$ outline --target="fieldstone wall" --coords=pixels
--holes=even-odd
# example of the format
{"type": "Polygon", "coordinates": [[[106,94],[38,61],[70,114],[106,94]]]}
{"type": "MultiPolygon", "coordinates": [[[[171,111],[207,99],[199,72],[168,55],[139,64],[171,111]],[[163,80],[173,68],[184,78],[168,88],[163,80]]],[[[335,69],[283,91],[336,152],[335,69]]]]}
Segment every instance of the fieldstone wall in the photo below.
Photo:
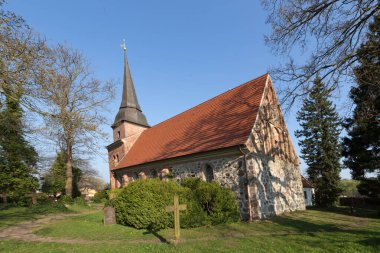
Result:
{"type": "Polygon", "coordinates": [[[301,210],[305,209],[303,190],[299,166],[297,166],[290,162],[283,160],[278,157],[265,157],[253,154],[250,154],[247,158],[247,163],[250,182],[250,190],[252,198],[252,210],[254,218],[264,218],[290,211],[301,210]]]}
{"type": "Polygon", "coordinates": [[[235,194],[237,198],[239,207],[241,211],[241,216],[243,220],[247,220],[249,210],[247,198],[246,185],[246,176],[245,169],[242,156],[238,157],[229,157],[217,159],[207,159],[200,161],[185,163],[177,165],[172,165],[172,171],[174,179],[177,180],[188,177],[197,177],[205,180],[205,169],[207,165],[211,166],[213,170],[213,174],[214,180],[220,183],[224,187],[230,188],[235,194]]]}
{"type": "Polygon", "coordinates": [[[223,186],[231,189],[235,193],[241,213],[241,218],[248,221],[250,212],[252,218],[265,218],[271,216],[280,214],[287,211],[301,210],[305,209],[303,190],[302,185],[299,167],[278,157],[266,157],[258,154],[250,153],[244,157],[243,155],[212,159],[205,159],[190,162],[167,164],[163,167],[150,167],[127,169],[124,171],[118,171],[116,178],[119,186],[127,186],[129,182],[135,180],[132,175],[139,175],[134,178],[144,179],[152,177],[151,171],[157,171],[160,178],[164,170],[170,170],[174,180],[178,181],[183,178],[192,177],[200,178],[206,181],[206,165],[211,166],[214,180],[218,182],[223,186]]]}

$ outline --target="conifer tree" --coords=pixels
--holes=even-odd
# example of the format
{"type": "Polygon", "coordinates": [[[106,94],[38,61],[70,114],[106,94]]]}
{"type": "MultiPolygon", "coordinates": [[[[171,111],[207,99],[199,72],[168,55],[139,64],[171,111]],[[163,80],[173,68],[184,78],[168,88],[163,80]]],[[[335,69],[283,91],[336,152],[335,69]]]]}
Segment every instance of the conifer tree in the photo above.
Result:
{"type": "Polygon", "coordinates": [[[332,206],[336,201],[340,192],[338,184],[340,179],[340,166],[339,162],[340,156],[339,136],[340,132],[340,121],[337,113],[335,107],[329,99],[331,92],[322,82],[320,78],[316,78],[312,89],[308,97],[303,101],[303,105],[301,109],[297,114],[297,119],[302,129],[295,132],[295,134],[299,140],[299,144],[301,148],[302,157],[308,166],[307,172],[309,179],[313,182],[315,189],[315,203],[319,206],[332,206]]]}
{"type": "Polygon", "coordinates": [[[358,188],[362,189],[361,194],[371,195],[375,198],[380,192],[380,53],[380,14],[378,14],[370,25],[367,40],[360,48],[357,53],[359,61],[359,66],[355,68],[354,72],[357,85],[351,88],[350,97],[354,103],[355,107],[353,113],[352,118],[346,120],[345,125],[347,131],[347,135],[343,140],[343,154],[345,157],[344,164],[351,169],[351,173],[354,179],[358,179],[362,181],[358,188]],[[377,173],[377,179],[373,179],[371,183],[366,177],[369,173],[377,173]]]}
{"type": "MultiPolygon", "coordinates": [[[[56,197],[58,193],[65,194],[66,176],[66,153],[62,151],[57,154],[54,162],[49,170],[44,174],[44,178],[42,186],[42,191],[48,193],[52,194],[56,197]]],[[[82,171],[78,168],[74,166],[73,169],[73,175],[72,194],[73,195],[69,197],[77,197],[81,195],[80,191],[78,187],[78,183],[80,180],[82,175],[82,171]]]]}
{"type": "Polygon", "coordinates": [[[14,197],[16,200],[23,196],[31,191],[36,190],[38,186],[38,181],[34,175],[36,175],[37,152],[35,150],[25,139],[24,134],[24,128],[22,119],[22,109],[18,101],[14,99],[16,94],[18,98],[22,95],[20,93],[13,93],[13,98],[11,99],[7,96],[8,92],[4,90],[5,98],[5,102],[0,114],[0,191],[8,194],[14,197]]]}

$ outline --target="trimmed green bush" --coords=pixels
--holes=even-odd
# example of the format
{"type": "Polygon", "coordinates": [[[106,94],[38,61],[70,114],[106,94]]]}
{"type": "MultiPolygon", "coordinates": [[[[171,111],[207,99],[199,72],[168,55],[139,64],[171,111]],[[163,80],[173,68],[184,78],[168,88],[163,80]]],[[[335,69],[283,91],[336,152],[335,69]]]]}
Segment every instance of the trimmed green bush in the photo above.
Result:
{"type": "Polygon", "coordinates": [[[169,205],[173,205],[173,198],[175,194],[178,194],[180,203],[188,205],[188,210],[181,213],[183,218],[192,215],[197,215],[198,208],[196,203],[193,203],[186,197],[190,195],[189,189],[182,187],[174,181],[162,181],[158,179],[152,179],[148,180],[138,180],[131,183],[119,193],[117,198],[112,199],[108,201],[107,205],[111,205],[115,208],[117,221],[119,224],[131,226],[142,230],[142,228],[155,230],[173,226],[173,214],[165,212],[165,207],[169,205]]]}
{"type": "Polygon", "coordinates": [[[205,213],[207,214],[208,222],[214,225],[222,223],[232,222],[240,220],[240,213],[237,205],[235,196],[233,192],[229,189],[222,187],[216,182],[208,183],[203,181],[199,179],[190,178],[186,178],[181,181],[181,185],[191,190],[192,196],[195,202],[199,204],[205,213]]]}
{"type": "Polygon", "coordinates": [[[216,224],[239,220],[240,215],[237,206],[235,198],[231,191],[223,188],[216,183],[208,183],[198,180],[191,179],[183,181],[181,185],[173,181],[162,181],[158,179],[150,179],[148,180],[138,180],[129,184],[126,188],[122,189],[116,198],[108,200],[106,205],[115,207],[117,223],[141,229],[150,229],[155,230],[169,227],[173,227],[173,213],[167,213],[164,208],[169,205],[173,205],[173,198],[176,193],[179,197],[180,204],[187,204],[187,210],[181,212],[180,218],[181,227],[185,228],[192,227],[197,227],[205,225],[216,224]]]}
{"type": "Polygon", "coordinates": [[[108,195],[106,190],[105,190],[95,193],[94,197],[92,199],[93,202],[96,203],[105,203],[108,199],[108,195]]]}

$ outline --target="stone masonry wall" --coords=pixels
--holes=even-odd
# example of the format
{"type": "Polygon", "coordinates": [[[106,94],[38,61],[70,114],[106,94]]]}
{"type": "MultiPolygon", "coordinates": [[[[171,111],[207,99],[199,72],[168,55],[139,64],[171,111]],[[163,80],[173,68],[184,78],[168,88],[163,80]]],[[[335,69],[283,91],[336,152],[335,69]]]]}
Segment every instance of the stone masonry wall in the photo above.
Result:
{"type": "Polygon", "coordinates": [[[247,163],[250,181],[250,190],[252,198],[252,210],[255,218],[264,218],[290,211],[300,210],[304,210],[305,208],[304,198],[300,171],[299,167],[290,162],[283,160],[278,157],[264,157],[252,154],[247,157],[247,163]]]}
{"type": "Polygon", "coordinates": [[[178,180],[188,177],[196,177],[205,180],[205,170],[207,165],[212,167],[214,180],[218,182],[224,187],[230,188],[234,192],[236,196],[243,220],[247,220],[251,211],[251,218],[265,218],[271,216],[280,214],[284,212],[305,209],[302,184],[299,167],[278,157],[266,157],[251,153],[246,156],[247,168],[245,165],[243,155],[212,159],[205,159],[196,161],[170,165],[167,164],[163,167],[146,167],[142,169],[136,168],[118,172],[117,177],[120,181],[119,186],[131,181],[138,175],[140,179],[152,177],[151,171],[155,170],[159,176],[161,171],[170,168],[174,180],[178,180]],[[249,182],[249,187],[247,187],[247,182],[249,182]],[[247,196],[250,196],[249,201],[247,196]],[[122,176],[124,178],[121,182],[122,176]]]}
{"type": "Polygon", "coordinates": [[[197,177],[201,178],[205,180],[205,169],[207,165],[211,166],[213,170],[213,174],[214,180],[220,183],[222,187],[230,188],[234,192],[236,196],[238,201],[238,205],[241,211],[241,216],[243,220],[247,220],[249,207],[248,206],[246,194],[246,184],[245,169],[242,156],[238,157],[229,157],[217,159],[207,159],[200,161],[186,163],[178,165],[174,165],[172,168],[172,172],[175,180],[179,180],[183,178],[190,177],[197,177]]]}

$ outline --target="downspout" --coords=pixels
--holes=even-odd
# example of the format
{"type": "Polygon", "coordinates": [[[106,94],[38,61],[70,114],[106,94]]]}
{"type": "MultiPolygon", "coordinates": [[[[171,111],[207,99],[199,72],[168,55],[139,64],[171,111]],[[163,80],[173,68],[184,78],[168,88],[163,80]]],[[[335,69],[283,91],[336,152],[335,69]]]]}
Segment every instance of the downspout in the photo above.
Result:
{"type": "Polygon", "coordinates": [[[248,153],[244,153],[242,149],[242,147],[245,148],[244,146],[240,146],[239,149],[240,151],[243,155],[243,160],[245,171],[245,187],[247,199],[248,211],[248,222],[251,223],[252,221],[252,210],[251,195],[249,186],[249,182],[247,165],[246,158],[247,154],[249,154],[249,150],[248,153]]]}

